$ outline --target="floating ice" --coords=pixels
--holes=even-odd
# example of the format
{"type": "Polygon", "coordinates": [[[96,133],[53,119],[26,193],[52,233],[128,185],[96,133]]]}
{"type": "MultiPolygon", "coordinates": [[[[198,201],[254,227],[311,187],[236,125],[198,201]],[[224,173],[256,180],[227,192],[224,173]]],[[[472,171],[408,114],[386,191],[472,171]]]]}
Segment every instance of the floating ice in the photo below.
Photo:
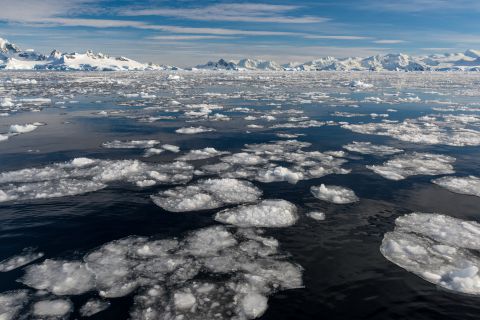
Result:
{"type": "Polygon", "coordinates": [[[11,133],[26,133],[34,131],[38,126],[34,124],[27,124],[23,125],[15,124],[16,125],[11,125],[9,131],[11,133]]]}
{"type": "Polygon", "coordinates": [[[461,194],[472,195],[480,197],[480,178],[475,176],[457,177],[448,176],[432,180],[432,182],[453,192],[461,194]]]}
{"type": "MultiPolygon", "coordinates": [[[[278,251],[278,242],[274,239],[263,236],[261,231],[252,229],[228,229],[222,226],[215,226],[190,232],[184,239],[166,239],[160,240],[134,236],[110,242],[92,251],[83,258],[84,262],[76,261],[71,262],[48,260],[41,264],[27,268],[27,273],[21,281],[40,290],[47,290],[57,294],[65,294],[67,290],[72,295],[80,294],[89,290],[97,290],[101,296],[108,299],[133,294],[134,303],[130,313],[132,319],[252,319],[261,316],[268,307],[268,296],[277,291],[302,287],[302,268],[287,261],[285,255],[278,251]],[[26,283],[24,278],[29,278],[34,281],[26,283]]],[[[72,308],[70,300],[42,300],[34,305],[33,313],[37,316],[62,316],[70,312],[72,308]]],[[[79,310],[84,317],[98,312],[108,306],[108,300],[103,301],[95,299],[88,302],[79,310]]],[[[15,312],[22,307],[24,303],[10,297],[12,293],[7,292],[0,296],[0,308],[15,312]]]]}
{"type": "Polygon", "coordinates": [[[398,153],[403,152],[403,150],[388,146],[382,145],[376,145],[369,142],[357,142],[355,141],[350,144],[344,145],[343,148],[347,150],[352,152],[356,152],[364,154],[370,154],[382,156],[390,155],[398,153]]]}
{"type": "Polygon", "coordinates": [[[137,148],[142,149],[151,148],[161,143],[157,140],[134,140],[126,141],[114,140],[112,141],[103,143],[102,145],[104,148],[119,149],[132,149],[137,148]]]}
{"type": "Polygon", "coordinates": [[[476,295],[480,295],[480,277],[478,273],[480,264],[477,252],[480,248],[480,226],[477,222],[463,220],[439,214],[413,213],[396,218],[394,231],[385,234],[380,250],[388,260],[432,283],[453,291],[476,295]]]}
{"type": "Polygon", "coordinates": [[[23,307],[28,301],[28,292],[25,290],[17,290],[13,291],[8,291],[0,294],[0,320],[14,320],[19,318],[18,316],[23,307]]]}
{"type": "Polygon", "coordinates": [[[22,283],[39,290],[46,290],[57,295],[72,295],[84,293],[94,288],[95,284],[93,275],[82,262],[72,262],[46,259],[43,263],[27,267],[25,276],[21,280],[22,283]]]}
{"type": "Polygon", "coordinates": [[[408,119],[400,123],[383,122],[360,124],[345,124],[341,127],[356,132],[364,134],[371,134],[387,136],[400,140],[409,142],[425,144],[439,144],[455,146],[475,146],[480,145],[480,131],[465,127],[465,125],[457,122],[436,121],[435,118],[420,118],[418,119],[408,119]]]}
{"type": "Polygon", "coordinates": [[[181,149],[177,146],[169,144],[165,144],[161,146],[163,149],[174,153],[178,153],[180,150],[181,149]]]}
{"type": "Polygon", "coordinates": [[[215,129],[211,128],[203,127],[199,126],[201,127],[185,127],[177,129],[175,132],[182,134],[195,134],[209,132],[215,131],[215,129]]]}
{"type": "Polygon", "coordinates": [[[36,302],[33,306],[33,315],[41,317],[61,317],[66,315],[72,311],[73,307],[72,303],[68,300],[62,299],[57,299],[55,300],[47,300],[36,302]]]}
{"type": "Polygon", "coordinates": [[[210,209],[218,208],[230,204],[236,204],[252,202],[256,201],[261,196],[262,192],[251,183],[246,181],[224,178],[226,179],[212,179],[202,180],[192,185],[185,187],[179,187],[160,192],[158,195],[152,196],[154,203],[168,211],[177,212],[181,212],[210,209]]]}
{"type": "Polygon", "coordinates": [[[414,152],[407,154],[399,155],[381,165],[372,165],[366,167],[387,179],[394,180],[401,180],[414,175],[431,175],[450,174],[454,173],[452,164],[455,160],[455,158],[448,156],[439,154],[421,153],[414,152]]]}
{"type": "Polygon", "coordinates": [[[310,190],[314,197],[318,198],[318,199],[337,204],[346,204],[356,202],[360,200],[355,194],[353,190],[346,188],[338,186],[334,186],[321,184],[320,186],[312,186],[310,190]]]}
{"type": "Polygon", "coordinates": [[[189,182],[193,175],[193,167],[184,162],[177,162],[161,164],[147,163],[136,160],[101,160],[85,158],[76,158],[68,162],[57,163],[41,168],[34,168],[0,173],[0,202],[14,200],[40,199],[75,195],[98,190],[106,187],[109,183],[120,182],[129,182],[141,187],[159,184],[176,184],[189,182]]]}
{"type": "Polygon", "coordinates": [[[177,160],[185,161],[200,160],[209,158],[221,155],[228,154],[228,152],[219,151],[214,148],[210,147],[207,147],[203,149],[191,150],[186,154],[177,158],[177,160]]]}
{"type": "MultiPolygon", "coordinates": [[[[43,252],[36,252],[31,248],[27,248],[22,251],[22,253],[11,257],[4,260],[0,262],[0,272],[7,272],[18,268],[28,264],[44,256],[43,252]]],[[[1,194],[0,197],[1,199],[1,194]]]]}
{"type": "Polygon", "coordinates": [[[325,213],[323,212],[316,211],[313,211],[306,213],[307,217],[312,218],[312,219],[320,221],[325,220],[325,213]]]}
{"type": "Polygon", "coordinates": [[[89,299],[80,309],[80,314],[84,317],[89,317],[100,312],[105,310],[110,306],[110,302],[104,300],[96,299],[89,299]]]}
{"type": "Polygon", "coordinates": [[[259,203],[252,205],[245,205],[219,212],[214,216],[217,221],[242,227],[284,227],[294,225],[298,218],[296,212],[297,211],[296,206],[289,202],[284,200],[264,200],[259,203]]]}

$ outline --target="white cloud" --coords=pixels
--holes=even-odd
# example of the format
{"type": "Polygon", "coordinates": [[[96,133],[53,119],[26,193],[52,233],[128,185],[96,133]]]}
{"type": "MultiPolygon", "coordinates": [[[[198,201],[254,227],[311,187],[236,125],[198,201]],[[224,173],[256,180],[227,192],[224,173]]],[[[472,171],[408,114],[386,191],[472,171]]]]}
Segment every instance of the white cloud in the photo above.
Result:
{"type": "Polygon", "coordinates": [[[362,40],[371,39],[371,37],[358,36],[344,35],[305,35],[304,38],[309,39],[323,39],[342,40],[362,40]]]}
{"type": "Polygon", "coordinates": [[[405,41],[403,40],[390,39],[387,39],[383,40],[377,40],[373,41],[374,43],[381,44],[396,44],[405,43],[405,41]]]}
{"type": "Polygon", "coordinates": [[[288,5],[279,5],[255,3],[232,3],[228,4],[225,3],[221,4],[217,4],[204,7],[190,8],[164,8],[132,9],[123,11],[122,14],[129,16],[160,16],[180,18],[193,20],[212,21],[227,21],[273,23],[315,23],[328,21],[328,18],[312,16],[290,16],[285,14],[300,8],[298,6],[288,5]]]}

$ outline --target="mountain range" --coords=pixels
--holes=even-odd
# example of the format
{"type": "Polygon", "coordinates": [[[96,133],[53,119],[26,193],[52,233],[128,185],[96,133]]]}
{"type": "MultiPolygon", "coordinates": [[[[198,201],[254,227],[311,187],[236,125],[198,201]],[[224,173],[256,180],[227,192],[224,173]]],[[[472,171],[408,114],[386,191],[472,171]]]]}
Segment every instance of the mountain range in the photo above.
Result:
{"type": "MultiPolygon", "coordinates": [[[[383,54],[367,57],[356,57],[338,58],[330,56],[302,63],[293,62],[281,65],[273,61],[267,60],[245,59],[233,61],[223,59],[186,69],[191,70],[234,70],[238,71],[249,70],[282,71],[480,71],[480,50],[468,50],[462,53],[451,53],[414,56],[403,54],[383,54]]],[[[148,63],[143,63],[124,57],[111,57],[105,54],[88,51],[84,53],[63,53],[54,49],[48,56],[31,49],[24,50],[4,39],[0,38],[0,69],[11,70],[70,70],[93,71],[129,71],[158,70],[178,70],[178,67],[148,63]]]]}

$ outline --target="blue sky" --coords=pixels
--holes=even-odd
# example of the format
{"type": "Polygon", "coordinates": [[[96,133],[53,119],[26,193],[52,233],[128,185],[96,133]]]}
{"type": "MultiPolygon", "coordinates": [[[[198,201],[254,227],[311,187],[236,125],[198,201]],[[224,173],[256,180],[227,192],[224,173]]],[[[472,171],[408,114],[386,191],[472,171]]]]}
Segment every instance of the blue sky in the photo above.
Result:
{"type": "Polygon", "coordinates": [[[469,48],[480,48],[480,0],[405,0],[269,1],[223,1],[199,0],[161,1],[145,0],[141,1],[81,0],[0,0],[0,36],[8,39],[24,48],[34,48],[45,53],[55,48],[63,51],[82,51],[90,49],[116,55],[124,55],[138,60],[183,66],[200,63],[219,58],[235,59],[250,57],[275,60],[279,62],[304,61],[324,56],[361,56],[389,52],[401,52],[413,54],[422,54],[463,51],[469,48]]]}

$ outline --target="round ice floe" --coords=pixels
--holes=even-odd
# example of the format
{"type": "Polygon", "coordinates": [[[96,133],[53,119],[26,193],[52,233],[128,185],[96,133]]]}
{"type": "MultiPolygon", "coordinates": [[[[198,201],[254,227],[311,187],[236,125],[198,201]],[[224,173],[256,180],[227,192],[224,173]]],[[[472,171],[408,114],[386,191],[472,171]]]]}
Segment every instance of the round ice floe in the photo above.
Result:
{"type": "Polygon", "coordinates": [[[268,307],[268,299],[264,296],[258,293],[252,292],[254,293],[248,293],[243,299],[241,304],[242,310],[248,318],[253,319],[260,317],[265,312],[268,307]]]}
{"type": "Polygon", "coordinates": [[[438,179],[432,180],[432,182],[453,192],[461,194],[472,195],[480,197],[480,178],[475,176],[459,177],[453,177],[449,176],[447,177],[443,177],[438,179]]]}
{"type": "Polygon", "coordinates": [[[312,186],[310,190],[314,197],[318,198],[318,199],[337,204],[346,204],[356,202],[360,200],[351,189],[338,186],[334,186],[321,184],[320,186],[312,186]]]}
{"type": "Polygon", "coordinates": [[[476,252],[480,249],[480,224],[472,221],[467,221],[443,215],[423,213],[413,213],[397,218],[395,230],[385,234],[380,250],[387,259],[405,269],[416,274],[426,280],[447,289],[469,294],[480,295],[480,277],[478,273],[480,266],[480,260],[476,252]]]}
{"type": "Polygon", "coordinates": [[[397,156],[381,165],[377,165],[367,166],[367,168],[382,176],[387,179],[394,180],[401,180],[414,175],[431,175],[450,174],[454,173],[452,164],[456,159],[449,156],[439,154],[421,153],[413,152],[413,153],[397,156]]]}
{"type": "Polygon", "coordinates": [[[59,317],[64,316],[73,310],[73,305],[69,300],[61,299],[54,300],[47,300],[36,302],[33,306],[33,315],[41,317],[59,317]]]}
{"type": "Polygon", "coordinates": [[[240,206],[235,208],[225,210],[217,213],[215,217],[217,221],[242,227],[286,227],[295,224],[298,218],[296,212],[297,210],[295,205],[285,200],[264,200],[257,204],[240,206]]]}
{"type": "Polygon", "coordinates": [[[22,283],[39,290],[46,290],[58,295],[72,295],[81,294],[91,290],[95,286],[93,274],[90,272],[82,262],[72,262],[46,259],[43,263],[26,267],[26,273],[21,280],[22,283]]]}
{"type": "Polygon", "coordinates": [[[226,178],[224,179],[212,179],[202,180],[192,185],[185,187],[179,187],[161,192],[157,195],[152,197],[154,203],[166,210],[173,212],[183,212],[218,208],[230,204],[236,204],[252,202],[256,201],[261,196],[262,192],[251,183],[247,181],[226,178]]]}

